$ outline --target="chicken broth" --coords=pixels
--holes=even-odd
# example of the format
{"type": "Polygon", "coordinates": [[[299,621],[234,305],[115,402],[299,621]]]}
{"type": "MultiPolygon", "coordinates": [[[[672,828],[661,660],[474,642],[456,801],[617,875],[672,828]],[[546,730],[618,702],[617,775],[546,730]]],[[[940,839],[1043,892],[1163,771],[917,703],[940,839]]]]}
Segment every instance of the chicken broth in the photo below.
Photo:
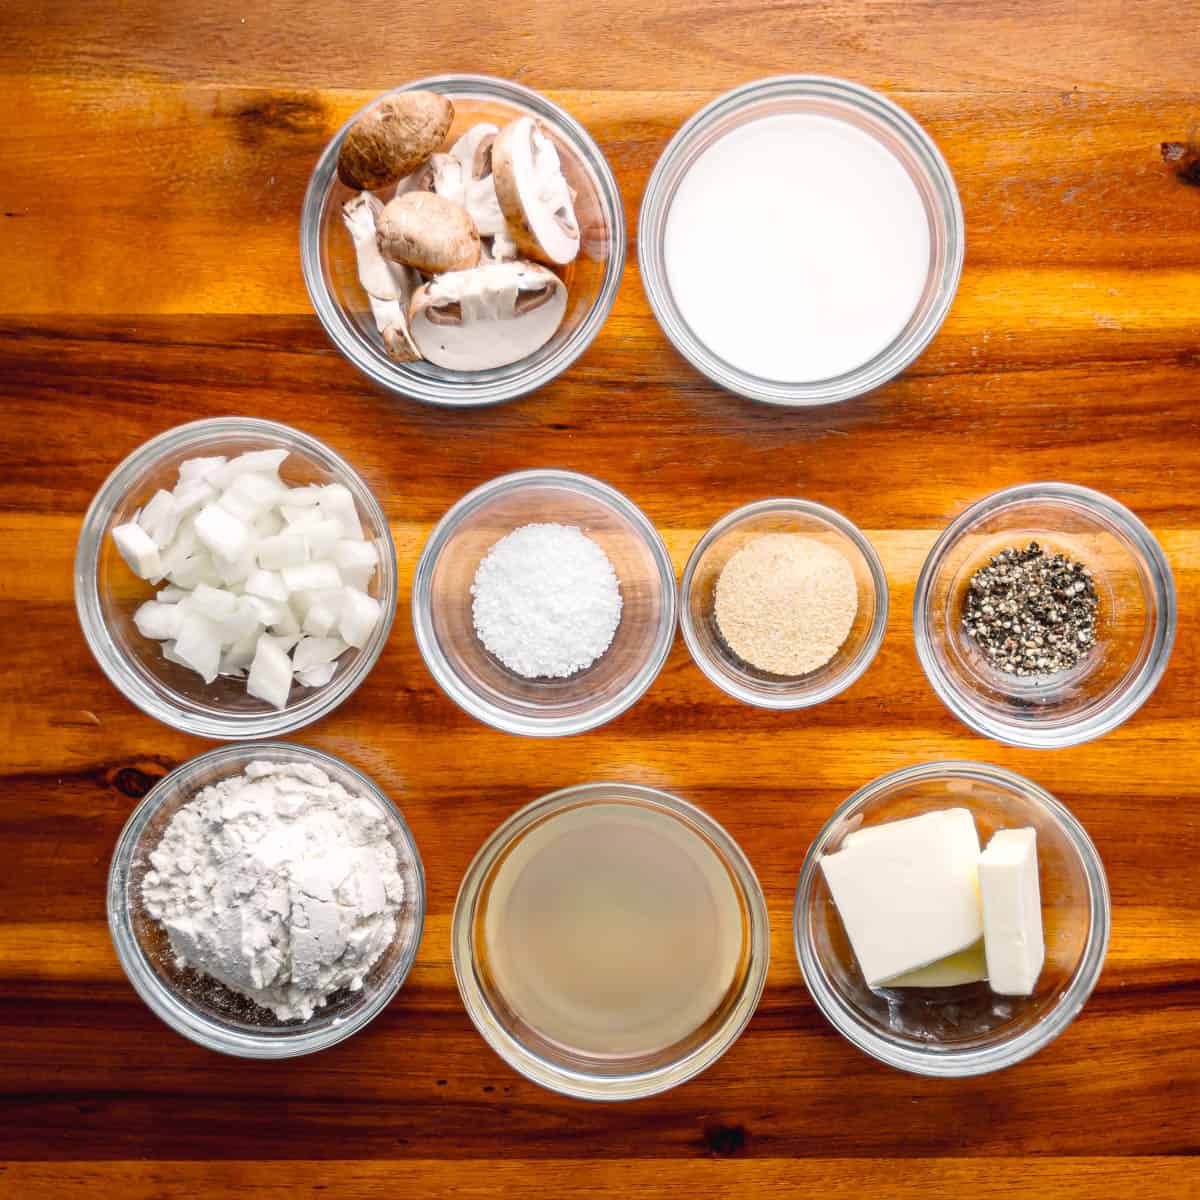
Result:
{"type": "Polygon", "coordinates": [[[743,966],[747,935],[743,907],[728,871],[706,838],[671,814],[638,804],[614,802],[564,810],[531,828],[494,868],[480,907],[486,912],[477,935],[495,993],[516,1021],[550,1043],[578,1056],[634,1058],[656,1054],[692,1035],[727,1004],[743,966]]]}

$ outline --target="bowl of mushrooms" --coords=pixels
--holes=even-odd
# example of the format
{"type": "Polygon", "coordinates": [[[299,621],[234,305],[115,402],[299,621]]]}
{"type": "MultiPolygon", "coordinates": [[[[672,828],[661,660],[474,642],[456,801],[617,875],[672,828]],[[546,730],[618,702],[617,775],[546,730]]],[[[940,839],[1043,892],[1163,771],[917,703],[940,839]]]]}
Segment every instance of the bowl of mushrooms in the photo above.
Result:
{"type": "Polygon", "coordinates": [[[382,95],[357,113],[330,142],[312,174],[301,215],[301,248],[304,277],[317,315],[340,352],[369,377],[392,392],[437,405],[459,407],[497,403],[529,393],[567,369],[587,348],[611,310],[624,265],[625,231],[622,203],[611,169],[590,135],[567,112],[527,88],[491,77],[463,75],[424,79],[382,95]]]}

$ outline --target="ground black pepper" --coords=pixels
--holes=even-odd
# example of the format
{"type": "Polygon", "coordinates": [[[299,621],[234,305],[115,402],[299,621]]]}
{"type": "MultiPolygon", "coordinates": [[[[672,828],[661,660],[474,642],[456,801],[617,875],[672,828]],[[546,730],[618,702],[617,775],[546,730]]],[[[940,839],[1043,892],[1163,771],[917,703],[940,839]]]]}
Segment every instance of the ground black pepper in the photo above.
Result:
{"type": "Polygon", "coordinates": [[[1049,555],[1036,541],[1023,548],[1008,548],[997,554],[973,575],[964,600],[963,626],[992,665],[1007,673],[1019,676],[1054,674],[1070,668],[1095,645],[1099,601],[1090,570],[1082,563],[1060,554],[1049,555]]]}

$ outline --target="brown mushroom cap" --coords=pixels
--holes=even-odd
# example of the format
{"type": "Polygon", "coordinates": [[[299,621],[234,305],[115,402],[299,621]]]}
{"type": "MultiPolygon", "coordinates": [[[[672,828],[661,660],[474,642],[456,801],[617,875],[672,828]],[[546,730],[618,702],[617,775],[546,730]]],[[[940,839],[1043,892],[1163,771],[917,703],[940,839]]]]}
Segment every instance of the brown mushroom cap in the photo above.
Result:
{"type": "Polygon", "coordinates": [[[339,149],[337,168],[339,177],[346,186],[356,190],[375,190],[395,183],[421,166],[444,142],[454,118],[454,108],[450,100],[439,93],[419,90],[401,93],[381,99],[358,118],[348,130],[339,149]]]}
{"type": "Polygon", "coordinates": [[[480,237],[474,221],[463,207],[432,192],[414,191],[397,196],[385,206],[377,221],[378,247],[384,257],[428,274],[468,269],[478,264],[480,257],[480,237]]]}

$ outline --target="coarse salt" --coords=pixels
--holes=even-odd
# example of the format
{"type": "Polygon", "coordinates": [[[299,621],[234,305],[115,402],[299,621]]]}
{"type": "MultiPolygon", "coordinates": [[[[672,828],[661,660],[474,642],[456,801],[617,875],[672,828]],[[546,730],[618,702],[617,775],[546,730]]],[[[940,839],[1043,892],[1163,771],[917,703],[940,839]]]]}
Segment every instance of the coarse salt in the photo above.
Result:
{"type": "Polygon", "coordinates": [[[521,526],[496,542],[478,566],[471,589],[473,623],[484,647],[512,671],[526,678],[566,678],[592,665],[609,648],[620,621],[622,606],[619,581],[609,558],[598,544],[576,527],[553,523],[538,523],[521,526]]]}

